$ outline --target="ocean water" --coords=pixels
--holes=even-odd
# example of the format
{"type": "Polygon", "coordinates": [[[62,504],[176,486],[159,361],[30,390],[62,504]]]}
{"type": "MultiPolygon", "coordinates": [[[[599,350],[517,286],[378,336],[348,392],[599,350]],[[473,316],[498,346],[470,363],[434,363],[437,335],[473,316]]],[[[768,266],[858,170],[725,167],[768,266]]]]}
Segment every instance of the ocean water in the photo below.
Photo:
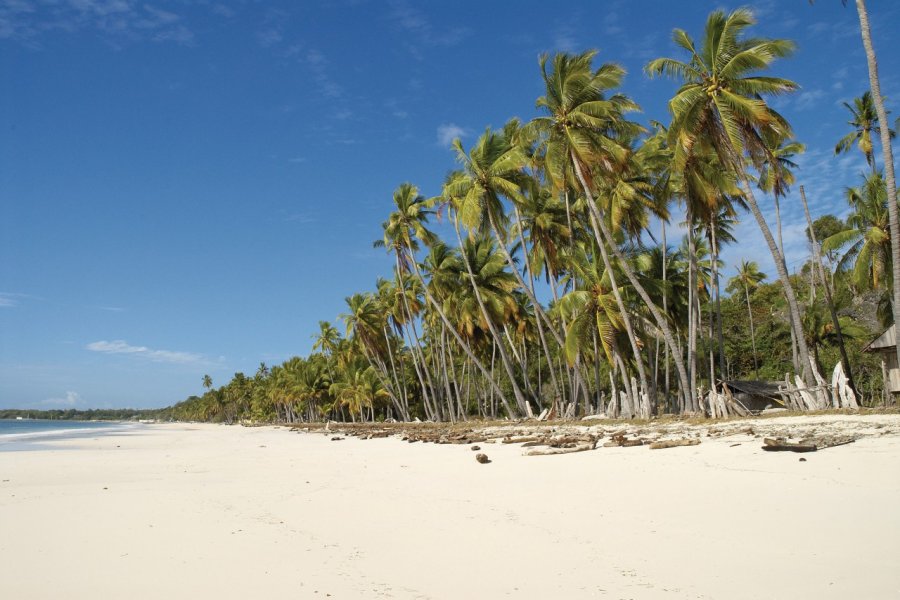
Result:
{"type": "Polygon", "coordinates": [[[27,419],[18,420],[12,419],[0,419],[0,452],[16,450],[32,450],[45,448],[44,442],[83,437],[95,437],[99,435],[106,435],[134,428],[137,424],[112,422],[27,419]]]}

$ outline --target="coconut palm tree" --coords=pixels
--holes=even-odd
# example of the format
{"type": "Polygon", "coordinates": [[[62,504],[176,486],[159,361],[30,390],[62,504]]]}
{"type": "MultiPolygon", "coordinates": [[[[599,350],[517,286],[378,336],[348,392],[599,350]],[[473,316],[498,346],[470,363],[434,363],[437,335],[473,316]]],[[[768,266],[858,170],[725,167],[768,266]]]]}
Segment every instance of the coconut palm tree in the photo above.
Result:
{"type": "MultiPolygon", "coordinates": [[[[880,136],[881,130],[876,109],[870,91],[865,91],[861,96],[853,99],[853,104],[842,102],[843,106],[851,113],[851,120],[847,122],[851,127],[851,131],[838,141],[835,147],[835,155],[848,152],[855,146],[862,152],[873,173],[877,170],[874,151],[873,133],[880,136]]],[[[895,139],[896,133],[893,129],[888,129],[888,138],[895,139]]]]}
{"type": "MultiPolygon", "coordinates": [[[[639,126],[624,119],[624,113],[637,109],[637,105],[624,95],[616,94],[606,97],[605,92],[620,85],[624,72],[620,66],[607,62],[594,71],[592,63],[597,51],[589,51],[579,55],[557,54],[553,57],[552,69],[548,70],[548,56],[541,56],[540,65],[546,92],[535,104],[546,114],[532,120],[528,126],[531,136],[541,140],[545,156],[545,171],[548,179],[559,192],[565,194],[567,211],[569,207],[568,189],[578,185],[584,193],[592,227],[603,262],[612,279],[611,288],[615,296],[620,296],[608,251],[612,251],[620,263],[623,273],[646,304],[673,354],[681,384],[681,394],[689,394],[689,386],[683,362],[676,350],[675,340],[665,319],[643,288],[617,245],[594,198],[592,181],[597,177],[607,176],[629,160],[630,149],[615,138],[633,139],[642,130],[639,126]]],[[[617,298],[633,353],[639,358],[640,352],[630,319],[621,298],[617,298]]]]}
{"type": "MultiPolygon", "coordinates": [[[[881,92],[876,55],[872,41],[867,10],[864,0],[856,0],[856,4],[860,25],[862,39],[866,55],[872,96],[878,118],[883,160],[887,190],[890,239],[892,240],[891,246],[893,290],[893,311],[894,323],[900,323],[900,213],[898,215],[897,194],[893,155],[889,131],[887,113],[881,92]]],[[[896,348],[898,361],[900,361],[900,343],[896,348]]]]}
{"type": "Polygon", "coordinates": [[[761,282],[767,278],[766,274],[759,271],[757,263],[754,261],[743,260],[737,268],[736,275],[729,280],[726,290],[730,293],[737,293],[739,290],[744,292],[745,298],[747,305],[750,329],[753,354],[755,376],[759,380],[759,366],[758,357],[755,340],[755,333],[752,308],[750,297],[751,291],[756,289],[761,282]]]}
{"type": "Polygon", "coordinates": [[[822,245],[825,252],[843,250],[843,254],[837,265],[837,269],[851,269],[851,281],[857,289],[892,289],[892,269],[891,240],[889,230],[888,200],[885,182],[878,172],[866,178],[863,184],[856,188],[848,188],[846,192],[847,200],[854,212],[846,219],[847,229],[837,233],[823,240],[822,245]]]}
{"type": "Polygon", "coordinates": [[[764,95],[777,95],[794,91],[798,85],[787,79],[754,74],[771,66],[775,59],[789,56],[795,45],[788,40],[751,37],[745,35],[745,30],[756,22],[748,9],[739,9],[727,15],[722,11],[715,11],[708,16],[702,44],[699,48],[685,31],[677,28],[673,34],[674,42],[691,56],[687,62],[669,58],[658,58],[647,64],[646,71],[650,76],[665,75],[681,80],[682,85],[668,105],[673,119],[669,131],[670,142],[674,147],[674,168],[682,170],[699,151],[711,148],[718,156],[722,164],[737,175],[746,201],[760,228],[772,254],[787,301],[792,327],[796,334],[804,379],[809,386],[818,385],[818,373],[802,334],[801,314],[784,259],[754,196],[746,166],[747,161],[760,169],[768,157],[766,139],[789,139],[792,135],[790,124],[762,100],[764,95]]]}
{"type": "Polygon", "coordinates": [[[428,245],[436,243],[437,237],[424,226],[429,209],[428,201],[420,195],[417,187],[407,182],[399,186],[393,195],[394,203],[398,210],[392,213],[388,220],[389,225],[384,227],[386,240],[384,245],[389,248],[398,240],[397,245],[403,253],[402,261],[411,266],[416,277],[419,281],[427,302],[437,314],[453,337],[499,397],[510,415],[514,414],[502,390],[482,362],[475,354],[472,349],[460,335],[449,319],[442,305],[432,296],[428,286],[425,282],[415,256],[420,241],[428,245]]]}
{"type": "Polygon", "coordinates": [[[207,374],[205,374],[202,379],[202,384],[203,386],[207,391],[211,389],[213,384],[211,377],[207,374]]]}
{"type": "MultiPolygon", "coordinates": [[[[506,219],[502,198],[507,198],[514,203],[517,214],[520,206],[525,206],[528,202],[522,191],[531,182],[523,172],[527,157],[521,146],[512,144],[508,136],[487,129],[467,154],[463,148],[459,139],[454,140],[453,146],[457,154],[457,159],[463,168],[450,177],[444,189],[444,196],[453,202],[463,224],[468,230],[489,229],[512,274],[529,300],[537,318],[536,322],[542,350],[548,362],[552,362],[550,351],[544,332],[546,326],[560,348],[564,345],[563,338],[549,318],[534,293],[532,285],[526,284],[506,244],[506,219]]],[[[512,132],[517,128],[517,122],[507,124],[506,130],[512,132]]],[[[574,373],[576,381],[580,380],[579,368],[575,364],[574,373]]],[[[579,387],[586,392],[584,386],[579,383],[579,387]]],[[[526,254],[526,263],[530,260],[526,254]]],[[[526,270],[530,273],[530,265],[526,270]]]]}

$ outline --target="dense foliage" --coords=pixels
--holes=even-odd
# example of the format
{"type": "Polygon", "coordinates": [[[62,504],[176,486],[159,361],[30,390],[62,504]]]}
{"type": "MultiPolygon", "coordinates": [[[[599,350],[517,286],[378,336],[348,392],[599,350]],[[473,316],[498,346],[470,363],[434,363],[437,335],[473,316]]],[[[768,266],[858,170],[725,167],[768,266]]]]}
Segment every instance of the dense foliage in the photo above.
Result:
{"type": "Polygon", "coordinates": [[[807,227],[811,258],[796,274],[789,274],[782,251],[779,203],[794,197],[796,157],[805,147],[794,138],[789,122],[766,102],[769,97],[794,91],[796,83],[764,73],[793,50],[792,42],[746,35],[753,16],[745,9],[711,13],[699,42],[680,29],[673,35],[684,56],[650,61],[647,75],[673,77],[680,85],[670,103],[671,123],[642,124],[629,118],[640,107],[618,90],[625,72],[615,63],[596,64],[596,52],[542,56],[539,67],[546,93],[535,101],[539,115],[525,123],[513,118],[500,130],[487,129],[469,149],[454,140],[458,163],[434,198],[426,198],[410,182],[398,186],[378,244],[395,264],[392,279],[378,279],[374,290],[347,297],[342,331],[322,321],[311,354],[247,375],[239,373],[219,388],[204,376],[206,392],[164,410],[168,419],[279,421],[409,419],[458,420],[474,417],[519,416],[544,409],[643,417],[662,412],[702,412],[704,391],[727,379],[783,380],[796,374],[811,388],[840,361],[865,403],[881,403],[883,390],[880,362],[860,349],[891,320],[892,271],[887,186],[872,151],[871,132],[880,131],[867,94],[849,107],[853,130],[837,143],[836,153],[861,149],[871,169],[847,195],[851,215],[844,220],[828,214],[807,227]],[[722,281],[721,246],[734,243],[733,228],[749,212],[762,230],[777,273],[763,274],[754,262],[741,261],[733,278],[722,281]],[[757,193],[771,194],[776,200],[776,229],[773,233],[756,200],[757,193]],[[454,237],[447,243],[430,228],[437,218],[448,220],[454,237]],[[686,228],[687,234],[673,246],[666,239],[668,223],[686,228]]]}

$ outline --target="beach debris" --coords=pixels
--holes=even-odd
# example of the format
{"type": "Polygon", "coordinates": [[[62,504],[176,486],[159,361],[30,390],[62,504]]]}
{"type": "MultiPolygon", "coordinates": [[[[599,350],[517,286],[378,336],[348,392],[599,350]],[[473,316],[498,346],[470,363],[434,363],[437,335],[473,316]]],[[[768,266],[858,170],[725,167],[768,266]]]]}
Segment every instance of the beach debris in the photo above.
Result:
{"type": "Polygon", "coordinates": [[[476,457],[476,461],[482,464],[487,464],[491,462],[487,455],[482,453],[477,453],[475,459],[476,457]]]}
{"type": "Polygon", "coordinates": [[[807,459],[803,457],[800,457],[799,460],[799,462],[807,462],[807,459]]]}
{"type": "Polygon", "coordinates": [[[482,448],[479,447],[481,446],[475,445],[471,447],[472,452],[473,451],[478,451],[482,448]]]}
{"type": "Polygon", "coordinates": [[[345,438],[337,436],[331,438],[331,441],[341,441],[345,438]]]}
{"type": "Polygon", "coordinates": [[[560,447],[538,448],[525,452],[524,456],[538,456],[553,455],[566,454],[586,451],[594,449],[594,443],[584,443],[570,447],[560,447]]]}
{"type": "Polygon", "coordinates": [[[674,439],[672,440],[666,440],[653,442],[649,446],[650,450],[657,449],[662,449],[686,446],[693,446],[701,444],[699,439],[674,439]]]}
{"type": "Polygon", "coordinates": [[[537,418],[537,421],[546,421],[550,413],[550,409],[545,407],[537,418]]]}
{"type": "Polygon", "coordinates": [[[587,415],[581,418],[582,421],[601,420],[607,419],[607,415],[604,413],[598,413],[600,414],[587,415]]]}
{"type": "Polygon", "coordinates": [[[604,443],[603,447],[627,447],[640,446],[644,444],[645,440],[638,438],[632,439],[628,439],[624,433],[619,432],[612,435],[610,442],[604,443]]]}
{"type": "Polygon", "coordinates": [[[817,450],[816,444],[791,442],[785,440],[785,438],[764,438],[764,446],[761,448],[766,451],[781,451],[804,452],[812,452],[817,450]]]}

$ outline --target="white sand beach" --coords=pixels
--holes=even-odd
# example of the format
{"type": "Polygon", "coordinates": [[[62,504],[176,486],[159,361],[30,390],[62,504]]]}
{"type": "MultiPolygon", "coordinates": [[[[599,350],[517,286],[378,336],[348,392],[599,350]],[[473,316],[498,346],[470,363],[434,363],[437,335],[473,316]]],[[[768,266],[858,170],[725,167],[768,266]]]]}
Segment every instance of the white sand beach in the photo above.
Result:
{"type": "Polygon", "coordinates": [[[702,438],[701,445],[652,451],[645,447],[611,448],[560,456],[526,456],[516,444],[482,444],[492,463],[478,465],[468,445],[409,444],[396,439],[330,441],[330,436],[267,427],[251,428],[204,425],[155,425],[127,434],[54,442],[51,449],[0,454],[0,597],[12,599],[85,598],[542,598],[875,599],[900,597],[900,415],[869,417],[817,417],[822,419],[871,420],[876,432],[851,444],[807,454],[762,452],[759,440],[745,434],[702,438]]]}

